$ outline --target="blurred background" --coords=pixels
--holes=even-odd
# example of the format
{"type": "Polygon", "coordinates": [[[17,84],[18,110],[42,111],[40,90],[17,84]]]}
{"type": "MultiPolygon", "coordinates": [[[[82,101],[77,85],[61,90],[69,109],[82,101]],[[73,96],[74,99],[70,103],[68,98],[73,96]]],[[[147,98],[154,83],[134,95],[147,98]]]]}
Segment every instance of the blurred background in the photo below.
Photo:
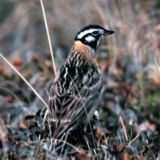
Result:
{"type": "MultiPolygon", "coordinates": [[[[130,143],[135,141],[134,147],[129,146],[132,151],[133,155],[140,155],[147,159],[151,155],[155,160],[160,154],[159,150],[160,140],[160,78],[160,0],[77,0],[44,0],[44,6],[46,10],[46,14],[49,27],[57,70],[61,67],[73,43],[76,33],[83,27],[89,24],[98,24],[114,31],[116,33],[104,39],[103,43],[98,51],[97,58],[98,63],[103,75],[104,82],[102,98],[99,105],[98,110],[101,126],[109,140],[106,148],[109,148],[115,155],[122,154],[124,160],[128,159],[124,157],[131,154],[130,150],[120,149],[121,142],[125,142],[124,133],[119,118],[121,115],[126,126],[130,143]],[[111,139],[116,141],[115,146],[111,139]]],[[[47,104],[49,86],[54,80],[54,76],[51,59],[41,6],[39,0],[0,0],[0,51],[24,76],[44,99],[47,104]]],[[[38,138],[48,133],[41,131],[37,117],[43,118],[38,110],[44,108],[44,104],[35,96],[31,90],[1,58],[0,60],[0,153],[6,153],[4,146],[8,147],[8,153],[12,158],[14,151],[16,156],[33,156],[32,153],[38,153],[32,148],[33,152],[28,152],[25,147],[17,146],[17,141],[25,141],[24,145],[28,141],[42,141],[38,138]],[[13,150],[14,146],[17,149],[13,150]],[[13,146],[9,142],[11,142],[13,146]]],[[[139,159],[144,159],[140,156],[139,159]]],[[[122,147],[126,145],[126,142],[122,147]]]]}
{"type": "MultiPolygon", "coordinates": [[[[149,101],[145,94],[145,89],[148,84],[149,79],[149,85],[155,84],[160,85],[160,73],[156,66],[160,64],[159,57],[160,59],[160,4],[159,0],[147,0],[143,1],[135,0],[134,1],[128,0],[80,0],[45,0],[44,5],[50,32],[56,65],[58,69],[63,63],[73,43],[76,33],[83,27],[89,24],[98,24],[115,31],[115,34],[105,39],[98,52],[98,61],[100,68],[104,74],[104,78],[106,82],[111,88],[115,87],[115,81],[126,83],[130,85],[135,83],[139,89],[137,96],[140,95],[140,104],[145,106],[149,101]],[[110,78],[107,77],[111,74],[110,78]]],[[[49,80],[53,81],[53,72],[52,65],[45,28],[40,1],[38,0],[30,1],[20,0],[1,0],[0,5],[0,52],[15,65],[18,70],[22,73],[39,92],[46,94],[45,89],[49,80]],[[48,71],[52,71],[51,75],[48,71]]],[[[9,66],[0,58],[0,63],[4,65],[0,65],[0,72],[4,78],[1,82],[4,82],[5,79],[9,80],[13,87],[18,84],[16,74],[12,75],[13,72],[9,66]]],[[[138,90],[133,89],[132,88],[134,94],[138,90]]],[[[8,88],[8,84],[2,88],[8,88]]],[[[152,96],[151,101],[155,99],[152,96]]],[[[155,96],[159,95],[159,91],[155,96]]]]}
{"type": "MultiPolygon", "coordinates": [[[[98,24],[110,28],[115,31],[114,36],[109,37],[108,44],[107,46],[103,46],[101,47],[109,49],[114,56],[119,56],[130,55],[138,64],[141,60],[144,63],[152,63],[154,58],[158,58],[160,46],[160,4],[159,0],[147,0],[143,1],[135,0],[134,1],[128,0],[80,0],[82,1],[74,0],[45,0],[44,3],[48,22],[55,56],[57,60],[62,60],[67,54],[73,42],[75,35],[79,29],[88,24],[98,24]]],[[[23,1],[15,0],[1,0],[0,5],[0,51],[10,59],[19,56],[26,60],[30,59],[31,55],[38,54],[43,56],[49,54],[48,43],[40,4],[39,0],[29,1],[21,0],[23,1]]]]}
{"type": "MultiPolygon", "coordinates": [[[[110,74],[112,81],[117,81],[126,82],[130,84],[137,83],[141,91],[140,96],[144,106],[145,102],[144,87],[146,79],[157,85],[160,85],[160,73],[155,64],[159,65],[160,51],[160,4],[159,0],[147,0],[143,1],[135,0],[83,0],[45,0],[44,5],[50,32],[57,70],[60,68],[69,52],[74,40],[76,33],[83,27],[89,24],[98,24],[115,31],[115,34],[105,39],[99,50],[97,55],[100,68],[104,74],[104,78],[107,84],[109,81],[106,76],[110,74]],[[115,80],[113,80],[113,76],[116,76],[115,80]]],[[[44,88],[49,80],[53,81],[53,72],[52,65],[44,21],[40,1],[36,0],[21,1],[17,0],[1,0],[0,5],[0,52],[15,65],[18,70],[25,76],[36,89],[45,94],[44,88]],[[48,70],[52,71],[52,73],[48,75],[48,70]]],[[[11,77],[9,80],[18,85],[17,79],[12,79],[12,69],[0,58],[0,62],[4,66],[0,65],[0,73],[6,77],[11,77]]],[[[115,85],[111,82],[111,88],[115,85]]],[[[13,75],[17,78],[16,74],[13,75]]]]}

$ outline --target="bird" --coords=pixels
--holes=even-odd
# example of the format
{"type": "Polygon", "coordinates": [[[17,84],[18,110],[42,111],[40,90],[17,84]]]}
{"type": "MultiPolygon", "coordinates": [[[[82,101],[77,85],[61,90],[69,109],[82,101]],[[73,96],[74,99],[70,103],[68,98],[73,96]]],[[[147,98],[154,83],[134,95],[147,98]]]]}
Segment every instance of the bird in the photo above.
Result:
{"type": "Polygon", "coordinates": [[[100,95],[102,87],[102,78],[101,73],[96,61],[96,51],[104,37],[114,33],[114,31],[110,30],[104,28],[99,25],[92,24],[84,27],[76,34],[73,45],[65,61],[54,80],[54,81],[50,88],[48,102],[49,106],[49,110],[48,114],[50,122],[54,125],[54,130],[53,137],[57,138],[61,135],[65,134],[67,131],[75,129],[80,123],[88,123],[91,118],[92,118],[97,105],[96,104],[100,95]]]}

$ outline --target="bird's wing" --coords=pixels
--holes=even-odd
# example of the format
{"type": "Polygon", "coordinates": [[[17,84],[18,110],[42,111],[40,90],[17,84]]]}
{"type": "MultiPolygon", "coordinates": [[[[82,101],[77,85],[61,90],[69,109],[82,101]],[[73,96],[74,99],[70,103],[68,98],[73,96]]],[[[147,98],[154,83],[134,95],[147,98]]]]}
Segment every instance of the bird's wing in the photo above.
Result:
{"type": "Polygon", "coordinates": [[[49,101],[49,104],[51,113],[51,117],[52,121],[56,122],[56,132],[59,134],[78,121],[81,121],[82,116],[83,117],[87,117],[87,115],[86,115],[89,111],[92,104],[94,104],[94,100],[97,98],[101,88],[102,82],[100,74],[96,66],[90,63],[84,59],[82,59],[82,64],[78,64],[75,62],[71,60],[67,63],[61,68],[59,76],[56,81],[53,85],[51,89],[49,101]]]}

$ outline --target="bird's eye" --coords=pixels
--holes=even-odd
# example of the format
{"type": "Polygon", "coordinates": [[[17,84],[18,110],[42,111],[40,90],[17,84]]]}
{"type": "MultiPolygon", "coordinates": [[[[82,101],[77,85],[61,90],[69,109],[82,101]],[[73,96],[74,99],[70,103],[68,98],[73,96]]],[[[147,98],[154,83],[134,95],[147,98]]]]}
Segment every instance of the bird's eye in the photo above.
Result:
{"type": "Polygon", "coordinates": [[[91,33],[93,34],[91,35],[95,36],[99,35],[99,32],[97,31],[95,31],[91,33]]]}

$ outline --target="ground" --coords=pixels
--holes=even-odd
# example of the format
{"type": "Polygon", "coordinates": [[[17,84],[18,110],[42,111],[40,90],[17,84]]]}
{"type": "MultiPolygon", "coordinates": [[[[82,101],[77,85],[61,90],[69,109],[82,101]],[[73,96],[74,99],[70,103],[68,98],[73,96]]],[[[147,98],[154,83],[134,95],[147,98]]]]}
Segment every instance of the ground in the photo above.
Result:
{"type": "MultiPolygon", "coordinates": [[[[97,159],[99,160],[104,159],[128,160],[135,159],[141,160],[150,159],[160,160],[160,78],[159,55],[160,51],[159,44],[160,31],[159,20],[160,13],[158,0],[143,2],[136,1],[132,2],[123,0],[121,1],[102,1],[92,3],[88,0],[82,2],[70,0],[68,2],[60,1],[46,1],[47,14],[57,70],[58,70],[63,63],[73,42],[74,36],[79,28],[83,27],[84,24],[95,23],[102,25],[115,31],[114,35],[105,40],[101,47],[97,52],[97,61],[103,76],[103,90],[96,114],[91,121],[89,126],[83,124],[78,128],[70,133],[68,139],[61,141],[56,140],[51,137],[50,125],[46,120],[43,124],[44,115],[46,110],[45,106],[21,78],[0,58],[0,153],[1,159],[66,159],[82,159],[86,160],[97,159]],[[83,5],[80,11],[76,9],[83,5]]],[[[54,81],[54,76],[51,58],[49,52],[45,29],[40,5],[39,1],[32,2],[26,1],[21,2],[8,0],[1,2],[0,11],[0,48],[1,52],[30,83],[37,91],[47,104],[49,86],[54,81]]]]}

